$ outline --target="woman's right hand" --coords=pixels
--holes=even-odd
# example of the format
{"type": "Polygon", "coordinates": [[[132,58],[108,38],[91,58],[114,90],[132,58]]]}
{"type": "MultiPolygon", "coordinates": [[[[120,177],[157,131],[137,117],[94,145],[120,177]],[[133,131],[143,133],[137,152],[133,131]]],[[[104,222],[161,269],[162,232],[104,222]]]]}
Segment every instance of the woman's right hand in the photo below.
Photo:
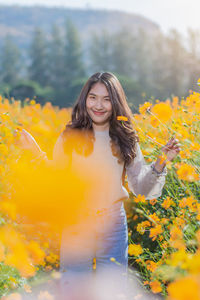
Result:
{"type": "Polygon", "coordinates": [[[41,150],[39,146],[32,135],[27,131],[24,129],[21,130],[23,131],[15,130],[15,137],[18,132],[20,135],[19,139],[16,140],[15,144],[23,149],[27,149],[31,151],[34,155],[35,154],[41,153],[41,150]]]}

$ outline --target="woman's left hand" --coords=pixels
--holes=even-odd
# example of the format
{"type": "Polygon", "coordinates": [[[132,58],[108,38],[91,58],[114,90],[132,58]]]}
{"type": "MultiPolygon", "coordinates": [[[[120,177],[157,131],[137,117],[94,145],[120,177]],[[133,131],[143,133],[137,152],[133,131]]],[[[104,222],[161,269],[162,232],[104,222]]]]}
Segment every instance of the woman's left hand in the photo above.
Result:
{"type": "Polygon", "coordinates": [[[177,156],[181,149],[180,147],[181,145],[179,142],[179,140],[173,137],[168,141],[168,142],[161,150],[166,156],[168,161],[171,161],[177,156]]]}

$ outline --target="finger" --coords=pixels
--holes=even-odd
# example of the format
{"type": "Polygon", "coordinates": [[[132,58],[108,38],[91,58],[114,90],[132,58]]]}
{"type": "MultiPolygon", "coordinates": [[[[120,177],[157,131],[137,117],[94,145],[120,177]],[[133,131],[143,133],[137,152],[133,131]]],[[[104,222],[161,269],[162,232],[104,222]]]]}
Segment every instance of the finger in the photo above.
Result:
{"type": "Polygon", "coordinates": [[[180,140],[176,139],[172,142],[175,143],[179,143],[179,141],[180,140]]]}
{"type": "Polygon", "coordinates": [[[175,137],[173,135],[168,142],[167,144],[169,144],[169,145],[173,143],[175,139],[175,137]]]}
{"type": "Polygon", "coordinates": [[[173,146],[173,144],[168,142],[165,147],[167,149],[171,149],[173,146]]]}
{"type": "Polygon", "coordinates": [[[166,147],[167,147],[171,146],[172,142],[169,140],[165,146],[166,147]]]}
{"type": "Polygon", "coordinates": [[[180,145],[179,141],[175,141],[172,143],[172,147],[180,146],[180,145]]]}
{"type": "Polygon", "coordinates": [[[180,152],[181,150],[181,148],[179,147],[174,147],[173,150],[177,151],[175,152],[180,152]]]}
{"type": "Polygon", "coordinates": [[[172,145],[174,149],[174,147],[179,147],[183,146],[179,143],[175,143],[172,145]]]}
{"type": "Polygon", "coordinates": [[[176,145],[176,146],[181,147],[183,145],[179,143],[177,144],[176,145]]]}

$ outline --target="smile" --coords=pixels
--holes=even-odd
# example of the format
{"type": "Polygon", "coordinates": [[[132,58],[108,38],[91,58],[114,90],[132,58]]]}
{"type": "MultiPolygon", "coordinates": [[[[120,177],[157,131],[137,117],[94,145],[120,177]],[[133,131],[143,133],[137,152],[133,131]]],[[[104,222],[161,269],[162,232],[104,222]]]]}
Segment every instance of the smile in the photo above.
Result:
{"type": "Polygon", "coordinates": [[[94,111],[92,112],[96,115],[102,115],[106,113],[104,112],[102,112],[94,111]]]}

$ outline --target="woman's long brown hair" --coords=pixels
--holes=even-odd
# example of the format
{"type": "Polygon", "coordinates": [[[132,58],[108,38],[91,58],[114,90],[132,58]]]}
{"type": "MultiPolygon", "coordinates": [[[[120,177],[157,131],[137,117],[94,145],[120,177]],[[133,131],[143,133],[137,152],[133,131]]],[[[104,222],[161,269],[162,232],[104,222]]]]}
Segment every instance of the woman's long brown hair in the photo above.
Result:
{"type": "MultiPolygon", "coordinates": [[[[74,132],[76,137],[79,131],[84,132],[84,136],[87,137],[86,146],[84,154],[89,155],[93,149],[92,144],[93,146],[94,137],[92,124],[92,120],[87,111],[86,106],[86,102],[87,96],[92,86],[98,82],[103,83],[106,87],[108,91],[112,106],[112,114],[110,118],[110,124],[109,133],[111,140],[111,144],[113,155],[117,156],[120,162],[125,162],[125,165],[128,165],[136,155],[135,150],[135,144],[139,139],[134,129],[131,121],[132,113],[128,105],[124,91],[119,81],[115,75],[109,72],[99,72],[92,75],[87,81],[83,87],[79,96],[73,108],[72,113],[72,118],[71,122],[67,124],[65,129],[63,133],[64,143],[66,142],[65,150],[69,144],[69,140],[72,132],[74,132]],[[123,116],[127,118],[127,121],[123,122],[117,120],[117,116],[123,116]]],[[[80,144],[77,139],[76,145],[80,152],[80,144]]]]}

